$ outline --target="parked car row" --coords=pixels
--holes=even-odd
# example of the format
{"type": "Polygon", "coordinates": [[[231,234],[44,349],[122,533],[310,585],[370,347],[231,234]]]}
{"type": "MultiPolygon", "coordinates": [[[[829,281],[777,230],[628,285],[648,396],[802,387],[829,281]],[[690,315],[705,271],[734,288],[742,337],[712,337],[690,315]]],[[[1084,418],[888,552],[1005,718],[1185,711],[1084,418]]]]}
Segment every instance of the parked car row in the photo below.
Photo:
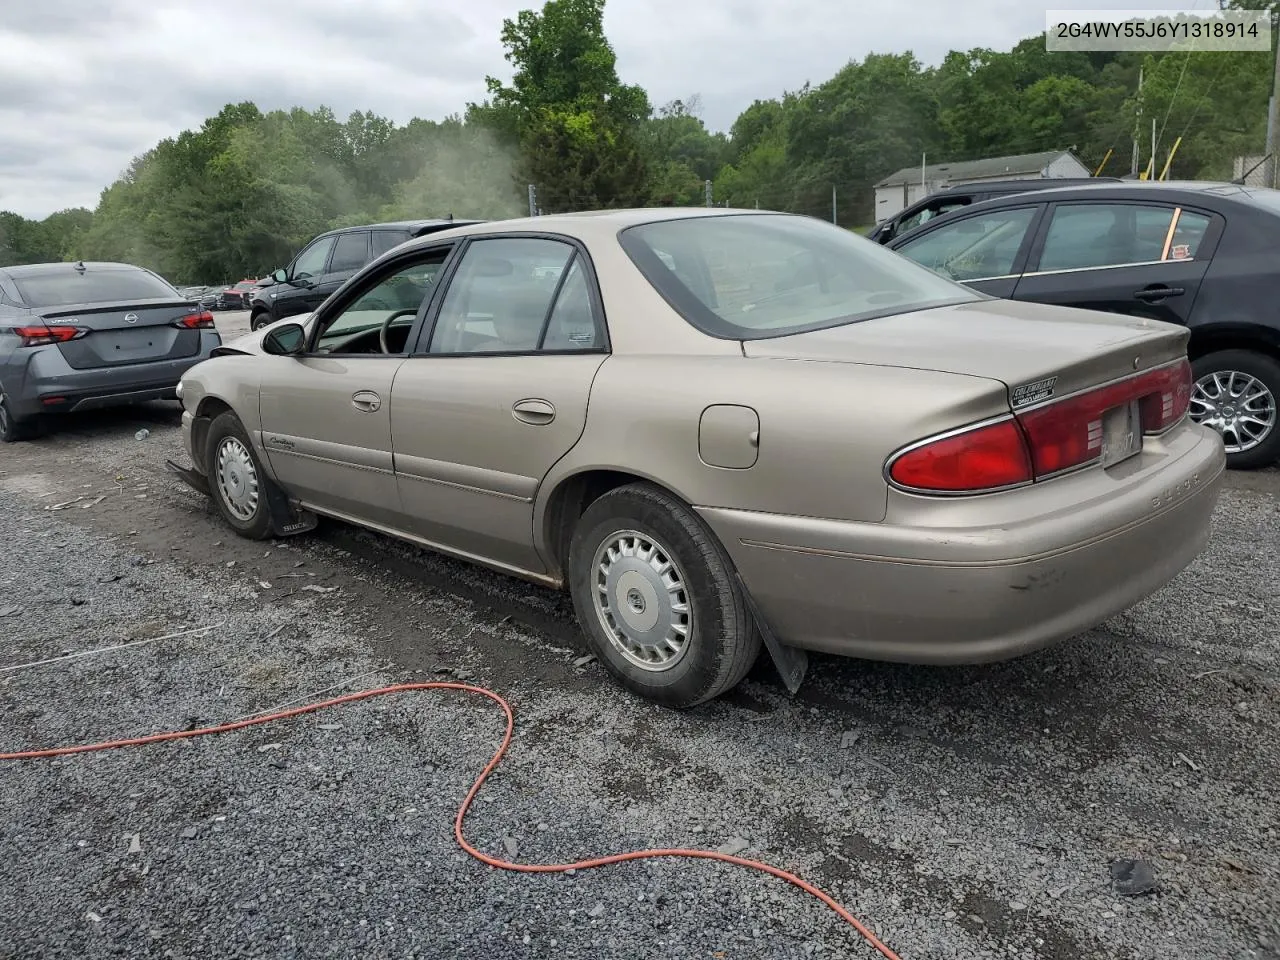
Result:
{"type": "Polygon", "coordinates": [[[1227,185],[1101,182],[978,199],[915,224],[882,244],[805,216],[725,209],[635,210],[493,222],[430,220],[340,228],[315,238],[265,286],[246,280],[253,332],[223,345],[209,313],[148,271],[117,264],[42,265],[0,271],[0,437],[16,440],[49,411],[177,395],[189,465],[170,463],[240,535],[255,539],[304,533],[329,516],[567,592],[598,658],[627,689],[678,708],[701,703],[735,686],[765,648],[786,677],[806,650],[909,663],[972,663],[1013,657],[1080,633],[1155,591],[1188,565],[1205,544],[1224,468],[1275,461],[1278,325],[1267,309],[1272,251],[1280,240],[1280,192],[1227,185]]]}

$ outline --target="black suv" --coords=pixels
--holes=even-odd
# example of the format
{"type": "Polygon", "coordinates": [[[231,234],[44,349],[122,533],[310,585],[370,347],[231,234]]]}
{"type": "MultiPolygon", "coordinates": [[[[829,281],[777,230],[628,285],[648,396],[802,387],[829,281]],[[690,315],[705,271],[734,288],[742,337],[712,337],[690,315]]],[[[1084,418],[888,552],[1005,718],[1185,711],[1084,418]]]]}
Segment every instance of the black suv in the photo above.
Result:
{"type": "Polygon", "coordinates": [[[964,184],[938,191],[909,206],[876,226],[867,236],[878,243],[885,244],[934,218],[971,204],[994,198],[1040,190],[1123,182],[1118,177],[1091,177],[1087,178],[1041,178],[997,180],[964,184]]]}
{"type": "Polygon", "coordinates": [[[250,292],[251,326],[253,330],[286,317],[312,312],[360,268],[395,247],[414,238],[480,221],[454,220],[451,216],[447,219],[402,221],[340,228],[321,234],[308,243],[287,267],[274,272],[271,285],[254,289],[250,292]]]}

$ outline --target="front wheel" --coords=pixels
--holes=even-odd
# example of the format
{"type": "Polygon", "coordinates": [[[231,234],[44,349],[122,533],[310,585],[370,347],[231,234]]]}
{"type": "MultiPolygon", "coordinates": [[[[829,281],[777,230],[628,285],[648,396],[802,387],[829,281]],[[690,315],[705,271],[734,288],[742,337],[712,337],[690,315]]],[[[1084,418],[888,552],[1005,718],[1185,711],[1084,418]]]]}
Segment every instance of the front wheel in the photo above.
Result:
{"type": "Polygon", "coordinates": [[[209,427],[205,460],[211,495],[225,521],[242,537],[257,540],[266,539],[273,533],[267,498],[266,484],[270,481],[263,473],[261,465],[245,429],[235,414],[228,410],[215,418],[209,427]]]}
{"type": "Polygon", "coordinates": [[[1273,465],[1280,457],[1280,426],[1277,409],[1280,398],[1280,363],[1269,356],[1249,350],[1232,349],[1213,352],[1199,358],[1192,364],[1194,381],[1189,412],[1192,419],[1218,431],[1223,437],[1228,467],[1234,469],[1252,469],[1273,465]]]}
{"type": "Polygon", "coordinates": [[[251,314],[250,325],[251,331],[256,331],[270,322],[269,314],[265,311],[259,311],[251,314]]]}
{"type": "Polygon", "coordinates": [[[579,522],[569,548],[570,588],[577,616],[599,660],[622,685],[638,695],[678,708],[687,708],[710,700],[740,683],[759,655],[761,638],[724,551],[712,533],[690,509],[662,489],[639,482],[615,489],[590,504],[579,522]]]}

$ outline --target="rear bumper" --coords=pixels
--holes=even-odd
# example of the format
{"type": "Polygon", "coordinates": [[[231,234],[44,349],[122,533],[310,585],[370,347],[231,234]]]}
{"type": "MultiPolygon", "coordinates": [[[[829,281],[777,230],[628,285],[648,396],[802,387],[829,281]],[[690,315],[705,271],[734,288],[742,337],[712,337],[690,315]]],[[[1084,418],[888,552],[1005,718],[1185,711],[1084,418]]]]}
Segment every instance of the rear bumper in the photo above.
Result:
{"type": "Polygon", "coordinates": [[[947,505],[919,498],[915,517],[930,519],[929,525],[893,522],[873,524],[781,516],[708,508],[699,511],[723,542],[769,624],[783,642],[806,649],[877,660],[941,664],[990,662],[1016,657],[1088,630],[1161,588],[1189,564],[1205,546],[1226,460],[1220,438],[1206,429],[1188,424],[1141,456],[1148,462],[1118,480],[1095,470],[1092,477],[1066,477],[1053,481],[1056,511],[1028,513],[1015,491],[986,498],[982,516],[989,518],[1006,503],[1022,515],[974,526],[946,523],[947,505]],[[1072,505],[1061,498],[1072,483],[1091,495],[1072,505]]]}
{"type": "Polygon", "coordinates": [[[175,386],[189,369],[208,358],[213,348],[221,344],[221,336],[214,330],[201,331],[200,347],[195,355],[178,359],[83,370],[71,369],[56,348],[43,348],[26,358],[25,364],[15,369],[12,365],[3,372],[6,397],[16,418],[27,418],[45,414],[78,412],[161,399],[176,399],[175,386]]]}

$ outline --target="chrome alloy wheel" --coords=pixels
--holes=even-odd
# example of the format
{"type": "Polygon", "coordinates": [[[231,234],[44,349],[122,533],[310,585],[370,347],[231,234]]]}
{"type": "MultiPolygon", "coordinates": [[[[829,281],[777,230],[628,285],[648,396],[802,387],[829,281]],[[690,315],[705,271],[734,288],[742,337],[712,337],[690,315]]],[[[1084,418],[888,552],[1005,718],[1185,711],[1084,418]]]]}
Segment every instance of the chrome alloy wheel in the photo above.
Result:
{"type": "Polygon", "coordinates": [[[1190,402],[1190,415],[1193,420],[1216,430],[1223,436],[1226,453],[1235,454],[1249,451],[1265,441],[1277,425],[1277,400],[1265,383],[1252,375],[1240,371],[1222,370],[1204,375],[1195,382],[1190,402]]]}
{"type": "Polygon", "coordinates": [[[626,660],[643,670],[659,672],[673,668],[686,654],[693,623],[685,576],[668,551],[651,537],[633,530],[613,533],[596,551],[593,564],[592,596],[594,608],[606,635],[626,660]]]}
{"type": "Polygon", "coordinates": [[[258,507],[260,492],[259,480],[250,452],[237,437],[229,436],[224,438],[217,448],[216,463],[216,480],[224,502],[231,513],[238,520],[247,522],[253,519],[258,507]]]}

